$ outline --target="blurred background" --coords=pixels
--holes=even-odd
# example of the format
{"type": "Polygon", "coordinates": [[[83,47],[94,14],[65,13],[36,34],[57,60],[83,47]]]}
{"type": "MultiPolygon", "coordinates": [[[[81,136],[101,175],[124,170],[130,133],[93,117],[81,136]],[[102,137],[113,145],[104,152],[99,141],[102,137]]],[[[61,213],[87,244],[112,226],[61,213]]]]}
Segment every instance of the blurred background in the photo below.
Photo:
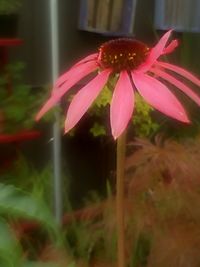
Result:
{"type": "MultiPolygon", "coordinates": [[[[39,109],[49,96],[53,82],[52,64],[58,64],[58,74],[60,75],[81,58],[98,50],[99,46],[105,41],[121,37],[136,38],[152,47],[168,29],[173,29],[173,37],[179,40],[180,45],[172,55],[167,56],[166,60],[185,68],[199,77],[200,73],[199,51],[200,47],[200,0],[194,0],[50,0],[0,0],[0,194],[0,236],[4,236],[0,242],[0,263],[2,267],[15,266],[69,266],[116,266],[116,240],[114,212],[116,155],[116,145],[110,133],[109,122],[109,92],[105,90],[98,102],[68,135],[63,135],[63,125],[66,108],[72,95],[66,96],[60,106],[51,111],[39,122],[35,122],[34,117],[39,109]],[[56,54],[57,62],[52,61],[52,24],[55,24],[55,33],[58,38],[56,54]]],[[[199,249],[200,241],[199,224],[200,220],[199,207],[200,171],[199,167],[200,151],[200,124],[199,107],[188,98],[175,91],[185,106],[192,121],[191,125],[186,126],[167,118],[153,110],[139,98],[134,119],[129,129],[127,141],[126,184],[126,196],[127,220],[126,224],[128,265],[132,267],[153,266],[200,267],[199,249]]],[[[81,80],[71,92],[75,92],[85,83],[81,80]]],[[[199,94],[199,89],[194,86],[193,90],[199,94]]]]}

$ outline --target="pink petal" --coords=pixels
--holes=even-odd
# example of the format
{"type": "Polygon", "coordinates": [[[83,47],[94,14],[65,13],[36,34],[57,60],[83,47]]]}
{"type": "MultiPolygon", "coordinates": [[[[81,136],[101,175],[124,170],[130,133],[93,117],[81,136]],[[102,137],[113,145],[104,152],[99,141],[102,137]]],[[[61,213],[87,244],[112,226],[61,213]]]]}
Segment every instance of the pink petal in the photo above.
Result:
{"type": "Polygon", "coordinates": [[[147,58],[146,62],[140,66],[137,70],[139,72],[145,72],[149,70],[150,68],[163,53],[164,51],[165,46],[169,38],[172,31],[173,30],[169,30],[168,32],[164,34],[157,44],[151,50],[148,57],[147,58]]]}
{"type": "Polygon", "coordinates": [[[96,60],[98,56],[98,53],[95,53],[91,54],[82,59],[75,64],[74,66],[76,66],[83,63],[87,63],[85,62],[96,60]]]}
{"type": "Polygon", "coordinates": [[[96,61],[89,61],[87,62],[82,64],[78,64],[69,69],[70,70],[66,72],[59,77],[56,82],[54,87],[54,91],[56,91],[58,87],[59,87],[69,79],[71,79],[75,77],[76,76],[80,76],[83,72],[85,73],[81,78],[85,76],[91,72],[97,69],[98,66],[97,65],[96,61]]]}
{"type": "Polygon", "coordinates": [[[175,72],[180,75],[181,75],[185,78],[186,78],[198,86],[200,86],[200,80],[192,74],[186,70],[180,67],[176,66],[175,65],[163,62],[157,61],[156,64],[157,65],[169,70],[171,70],[175,72]]]}
{"type": "Polygon", "coordinates": [[[156,109],[170,117],[174,118],[183,122],[189,122],[188,118],[185,112],[185,111],[180,103],[176,98],[169,90],[166,86],[159,81],[147,75],[140,73],[132,73],[133,80],[136,87],[145,100],[156,109]]]}
{"type": "Polygon", "coordinates": [[[188,96],[195,102],[199,105],[200,105],[200,97],[196,94],[187,86],[183,83],[172,76],[164,71],[159,69],[154,68],[150,70],[152,71],[151,72],[155,73],[155,74],[169,82],[178,88],[188,96]]]}
{"type": "Polygon", "coordinates": [[[164,47],[163,54],[167,54],[171,53],[176,49],[179,44],[178,40],[177,39],[173,40],[165,49],[164,47]]]}
{"type": "Polygon", "coordinates": [[[111,70],[104,70],[78,92],[74,97],[69,107],[65,123],[65,132],[67,132],[75,126],[85,113],[95,99],[103,88],[106,83],[111,72],[111,70]]]}
{"type": "Polygon", "coordinates": [[[37,114],[35,118],[36,121],[40,120],[42,116],[54,106],[55,106],[55,105],[58,101],[59,103],[60,97],[54,96],[56,97],[52,97],[49,99],[47,101],[37,114]]]}
{"type": "Polygon", "coordinates": [[[38,120],[48,111],[53,107],[68,90],[80,80],[87,75],[96,69],[98,67],[93,62],[89,62],[82,65],[81,65],[75,69],[75,68],[71,70],[70,74],[71,74],[69,79],[60,87],[55,89],[52,93],[51,97],[50,98],[44,105],[41,109],[36,116],[36,120],[38,120]]]}
{"type": "Polygon", "coordinates": [[[111,111],[110,109],[111,115],[110,113],[111,124],[112,134],[115,139],[119,137],[125,129],[132,115],[134,106],[134,94],[132,85],[130,81],[130,79],[126,71],[121,72],[121,73],[116,85],[113,95],[111,103],[111,111]]]}

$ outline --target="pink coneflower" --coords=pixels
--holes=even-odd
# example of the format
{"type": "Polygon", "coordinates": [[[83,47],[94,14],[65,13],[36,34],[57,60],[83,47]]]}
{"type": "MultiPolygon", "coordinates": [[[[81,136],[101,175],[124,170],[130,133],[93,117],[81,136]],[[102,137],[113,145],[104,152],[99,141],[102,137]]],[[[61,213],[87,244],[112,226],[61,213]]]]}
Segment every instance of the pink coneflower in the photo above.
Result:
{"type": "Polygon", "coordinates": [[[67,132],[75,126],[88,109],[104,87],[111,76],[117,75],[118,79],[115,85],[112,99],[110,105],[110,118],[112,134],[115,139],[119,137],[128,125],[134,109],[134,93],[137,91],[152,107],[169,116],[183,122],[189,122],[186,112],[178,100],[161,80],[164,80],[175,86],[200,105],[200,97],[196,94],[185,84],[172,75],[177,73],[200,87],[200,80],[184,69],[174,65],[157,60],[160,56],[170,53],[176,48],[178,44],[177,40],[174,40],[166,46],[171,33],[171,29],[163,36],[155,46],[151,49],[143,43],[133,39],[127,39],[123,38],[109,41],[103,44],[100,48],[98,53],[92,54],[83,59],[76,64],[68,71],[58,78],[56,82],[50,98],[45,104],[36,116],[37,120],[41,118],[45,113],[57,103],[66,92],[80,80],[91,73],[96,71],[96,76],[89,82],[75,95],[68,108],[65,124],[65,132],[67,132]]]}

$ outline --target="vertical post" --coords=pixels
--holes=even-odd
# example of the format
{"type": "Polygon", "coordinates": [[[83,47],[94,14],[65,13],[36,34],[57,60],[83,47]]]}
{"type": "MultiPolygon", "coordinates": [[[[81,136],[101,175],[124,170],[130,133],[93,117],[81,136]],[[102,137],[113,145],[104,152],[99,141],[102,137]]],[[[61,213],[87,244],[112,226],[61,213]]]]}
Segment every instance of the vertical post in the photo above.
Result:
{"type": "MultiPolygon", "coordinates": [[[[53,160],[54,174],[53,178],[54,190],[54,211],[56,220],[58,224],[61,224],[62,218],[62,189],[61,166],[61,136],[59,123],[60,117],[58,112],[55,112],[55,121],[53,127],[53,160]]],[[[51,38],[51,59],[52,83],[53,81],[54,83],[58,76],[59,70],[59,50],[58,45],[59,47],[58,28],[58,4],[57,0],[50,0],[50,24],[51,32],[50,30],[51,38]]]]}

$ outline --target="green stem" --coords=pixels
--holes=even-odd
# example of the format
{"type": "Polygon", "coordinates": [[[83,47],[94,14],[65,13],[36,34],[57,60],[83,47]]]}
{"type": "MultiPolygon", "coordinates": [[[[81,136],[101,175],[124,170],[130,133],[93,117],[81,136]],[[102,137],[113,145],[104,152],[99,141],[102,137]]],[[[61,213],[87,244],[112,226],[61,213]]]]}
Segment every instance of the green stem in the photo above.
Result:
{"type": "Polygon", "coordinates": [[[125,152],[126,138],[126,134],[125,132],[118,138],[117,143],[117,171],[116,192],[116,202],[117,222],[117,243],[118,247],[117,254],[118,267],[125,267],[125,239],[124,218],[124,179],[125,159],[125,152]]]}

